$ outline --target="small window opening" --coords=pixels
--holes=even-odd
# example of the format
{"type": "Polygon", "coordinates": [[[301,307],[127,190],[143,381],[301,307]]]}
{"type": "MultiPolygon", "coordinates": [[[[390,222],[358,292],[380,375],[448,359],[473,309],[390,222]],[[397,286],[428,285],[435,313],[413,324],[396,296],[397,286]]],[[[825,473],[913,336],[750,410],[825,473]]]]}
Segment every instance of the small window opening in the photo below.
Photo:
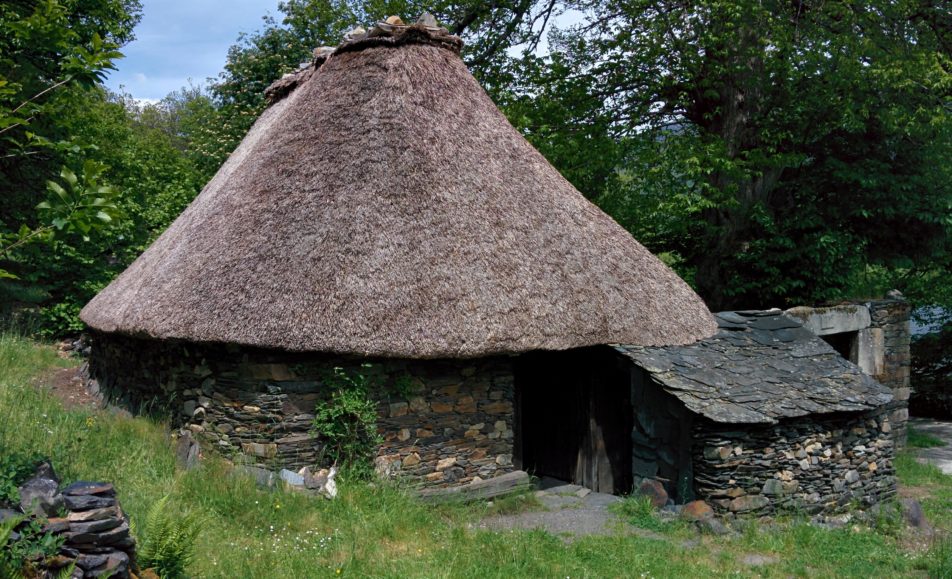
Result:
{"type": "Polygon", "coordinates": [[[858,361],[858,353],[857,349],[858,341],[858,331],[853,331],[849,332],[845,332],[820,336],[825,341],[829,344],[843,357],[855,363],[858,361]]]}

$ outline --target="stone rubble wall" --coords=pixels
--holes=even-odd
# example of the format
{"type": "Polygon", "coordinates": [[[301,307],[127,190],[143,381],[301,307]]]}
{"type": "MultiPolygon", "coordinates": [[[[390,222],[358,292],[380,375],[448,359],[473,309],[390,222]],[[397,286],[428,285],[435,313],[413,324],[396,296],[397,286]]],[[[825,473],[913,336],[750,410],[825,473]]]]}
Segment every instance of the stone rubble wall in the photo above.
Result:
{"type": "Polygon", "coordinates": [[[230,458],[273,470],[328,466],[321,463],[321,441],[310,431],[316,406],[330,394],[325,378],[336,367],[370,376],[378,402],[378,431],[385,440],[378,451],[377,466],[383,473],[411,477],[426,486],[448,486],[497,476],[513,470],[513,372],[510,358],[487,358],[472,360],[359,360],[308,353],[296,353],[221,345],[202,345],[139,339],[95,333],[88,371],[91,390],[99,390],[106,399],[130,409],[170,415],[173,426],[189,429],[195,438],[230,458]]]}
{"type": "Polygon", "coordinates": [[[870,505],[894,495],[896,491],[891,417],[888,408],[872,412],[832,417],[805,417],[783,422],[775,426],[742,428],[705,421],[696,422],[694,428],[694,484],[697,497],[708,502],[718,511],[764,515],[780,510],[801,511],[812,514],[844,510],[854,502],[870,505]]]}
{"type": "Polygon", "coordinates": [[[871,321],[870,328],[881,331],[883,348],[881,372],[877,373],[873,377],[891,389],[894,395],[894,400],[889,406],[894,440],[901,449],[906,443],[906,425],[908,418],[908,403],[911,391],[910,381],[911,371],[911,330],[910,326],[911,306],[905,299],[884,299],[870,302],[866,304],[870,312],[871,321]]]}
{"type": "Polygon", "coordinates": [[[391,397],[390,402],[381,406],[379,423],[385,440],[378,454],[378,466],[389,472],[401,471],[405,475],[426,481],[427,486],[451,486],[494,477],[514,470],[512,461],[514,432],[514,381],[510,360],[497,358],[471,361],[446,361],[437,363],[413,362],[391,370],[408,373],[419,386],[416,394],[406,398],[391,397]]]}

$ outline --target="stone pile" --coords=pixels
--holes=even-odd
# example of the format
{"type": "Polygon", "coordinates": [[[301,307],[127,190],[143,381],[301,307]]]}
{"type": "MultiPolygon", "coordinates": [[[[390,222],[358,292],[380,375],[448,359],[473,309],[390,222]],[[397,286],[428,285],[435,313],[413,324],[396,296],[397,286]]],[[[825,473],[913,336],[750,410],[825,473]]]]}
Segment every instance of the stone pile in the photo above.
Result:
{"type": "Polygon", "coordinates": [[[854,503],[868,506],[895,495],[896,481],[893,465],[894,449],[888,411],[882,408],[879,412],[844,418],[802,418],[769,427],[730,430],[701,424],[695,426],[694,465],[695,492],[720,512],[767,514],[781,509],[817,513],[842,511],[854,503]]]}
{"type": "Polygon", "coordinates": [[[335,478],[338,471],[335,466],[328,469],[321,469],[314,473],[307,467],[302,467],[297,473],[283,468],[279,473],[279,478],[284,481],[291,490],[299,491],[321,496],[330,499],[337,498],[337,486],[335,478]]]}
{"type": "MultiPolygon", "coordinates": [[[[43,523],[43,531],[65,539],[57,554],[41,564],[52,577],[69,566],[75,564],[71,578],[78,579],[101,577],[128,578],[134,565],[136,543],[130,532],[129,520],[122,511],[112,484],[100,482],[76,482],[59,491],[59,480],[49,463],[42,463],[32,478],[19,487],[21,513],[11,510],[4,510],[0,518],[24,514],[43,523]]],[[[12,540],[18,540],[20,535],[14,534],[12,540]]]]}
{"type": "Polygon", "coordinates": [[[57,348],[61,356],[66,357],[73,355],[79,356],[87,359],[91,352],[91,346],[90,341],[87,335],[83,334],[77,338],[64,340],[59,343],[57,348]]]}

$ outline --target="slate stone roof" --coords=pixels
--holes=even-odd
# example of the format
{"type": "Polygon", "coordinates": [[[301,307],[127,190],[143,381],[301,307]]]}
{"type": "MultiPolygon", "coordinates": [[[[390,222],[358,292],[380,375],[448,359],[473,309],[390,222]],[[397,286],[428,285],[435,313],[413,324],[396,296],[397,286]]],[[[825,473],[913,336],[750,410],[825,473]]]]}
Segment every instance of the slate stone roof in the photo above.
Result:
{"type": "Polygon", "coordinates": [[[780,419],[819,413],[861,411],[876,408],[892,400],[890,390],[861,371],[857,366],[841,357],[831,346],[803,327],[801,323],[778,310],[722,312],[715,315],[719,328],[715,336],[687,346],[653,347],[618,345],[616,349],[646,371],[667,391],[683,402],[688,409],[720,423],[776,423],[780,419]]]}

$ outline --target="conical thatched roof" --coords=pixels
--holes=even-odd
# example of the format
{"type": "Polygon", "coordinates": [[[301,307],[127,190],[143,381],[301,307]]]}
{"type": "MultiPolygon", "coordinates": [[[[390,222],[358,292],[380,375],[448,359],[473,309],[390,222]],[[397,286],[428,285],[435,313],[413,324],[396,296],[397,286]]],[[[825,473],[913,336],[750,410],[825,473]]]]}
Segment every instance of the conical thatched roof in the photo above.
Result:
{"type": "Polygon", "coordinates": [[[379,37],[348,42],[271,91],[274,102],[195,201],[144,254],[84,308],[81,318],[96,330],[167,339],[231,343],[291,350],[417,358],[468,357],[542,349],[556,350],[605,343],[652,345],[686,344],[713,334],[717,325],[699,297],[678,277],[568,183],[504,118],[458,57],[459,39],[414,25],[379,37]]]}

